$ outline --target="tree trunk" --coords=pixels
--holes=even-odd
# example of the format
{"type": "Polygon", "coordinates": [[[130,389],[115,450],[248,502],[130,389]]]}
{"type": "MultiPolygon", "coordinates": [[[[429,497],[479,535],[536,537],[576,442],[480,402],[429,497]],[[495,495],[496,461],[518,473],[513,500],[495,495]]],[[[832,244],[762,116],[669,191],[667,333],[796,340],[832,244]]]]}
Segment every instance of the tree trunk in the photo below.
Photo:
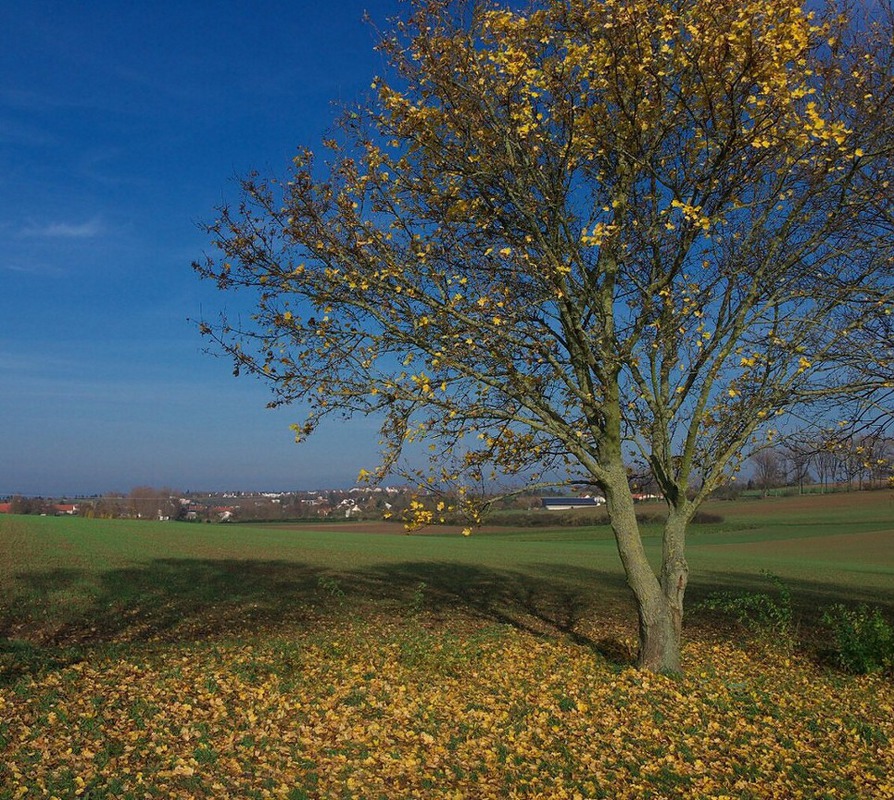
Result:
{"type": "Polygon", "coordinates": [[[663,532],[663,543],[660,581],[663,604],[658,636],[665,637],[664,629],[669,625],[672,630],[676,645],[676,662],[669,660],[649,669],[665,672],[680,672],[679,651],[682,638],[683,602],[688,581],[688,564],[685,558],[685,535],[688,518],[685,509],[671,507],[663,532]]]}
{"type": "Polygon", "coordinates": [[[636,601],[639,620],[639,645],[638,666],[642,669],[655,672],[676,673],[680,671],[680,652],[683,602],[688,570],[682,551],[685,522],[679,517],[672,515],[665,530],[665,549],[660,580],[649,563],[641,539],[632,499],[625,474],[618,474],[605,484],[609,516],[628,583],[636,601]]]}
{"type": "Polygon", "coordinates": [[[640,649],[637,664],[640,669],[668,674],[681,672],[680,650],[681,632],[678,621],[679,617],[667,602],[659,602],[655,608],[648,611],[640,605],[639,612],[640,621],[639,626],[640,649]]]}

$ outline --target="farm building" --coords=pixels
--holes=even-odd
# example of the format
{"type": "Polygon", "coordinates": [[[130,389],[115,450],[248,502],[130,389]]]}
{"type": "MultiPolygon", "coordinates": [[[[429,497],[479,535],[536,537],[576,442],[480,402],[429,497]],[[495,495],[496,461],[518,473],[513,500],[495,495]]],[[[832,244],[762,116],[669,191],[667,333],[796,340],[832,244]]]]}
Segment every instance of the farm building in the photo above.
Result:
{"type": "Polygon", "coordinates": [[[552,511],[558,511],[569,510],[579,508],[591,508],[600,506],[605,503],[605,499],[600,496],[583,496],[579,497],[568,497],[542,498],[542,504],[544,509],[552,511]]]}

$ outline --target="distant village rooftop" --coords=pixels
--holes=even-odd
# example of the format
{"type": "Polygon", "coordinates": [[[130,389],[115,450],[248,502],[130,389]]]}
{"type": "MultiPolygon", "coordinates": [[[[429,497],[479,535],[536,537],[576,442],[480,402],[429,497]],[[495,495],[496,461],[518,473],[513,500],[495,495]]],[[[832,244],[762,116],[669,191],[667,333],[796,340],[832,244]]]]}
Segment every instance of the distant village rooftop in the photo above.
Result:
{"type": "Polygon", "coordinates": [[[600,496],[581,496],[579,497],[563,497],[543,498],[542,503],[544,509],[552,511],[569,510],[577,508],[589,508],[601,506],[605,503],[605,499],[600,496]]]}

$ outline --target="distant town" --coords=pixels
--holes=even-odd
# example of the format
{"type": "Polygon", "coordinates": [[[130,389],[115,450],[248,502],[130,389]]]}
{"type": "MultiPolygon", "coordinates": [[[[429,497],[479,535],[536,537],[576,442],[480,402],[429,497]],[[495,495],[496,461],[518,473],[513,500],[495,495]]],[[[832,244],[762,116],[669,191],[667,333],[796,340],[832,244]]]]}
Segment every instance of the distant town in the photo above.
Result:
{"type": "MultiPolygon", "coordinates": [[[[0,514],[75,516],[99,519],[135,519],[213,523],[246,522],[308,522],[357,520],[402,520],[411,503],[421,498],[419,490],[409,486],[356,486],[346,489],[198,492],[143,486],[131,489],[128,493],[112,492],[99,495],[67,497],[0,495],[0,514]]],[[[859,468],[846,471],[838,467],[851,463],[836,453],[820,455],[837,458],[831,467],[820,461],[814,478],[808,464],[773,449],[759,453],[752,460],[753,476],[743,484],[732,481],[716,489],[712,496],[719,500],[750,496],[764,497],[770,494],[822,493],[894,487],[890,451],[885,450],[885,457],[857,460],[859,468]]],[[[498,513],[502,524],[533,525],[544,524],[546,516],[559,523],[556,512],[570,512],[569,524],[586,523],[586,510],[597,512],[593,519],[603,519],[605,498],[588,488],[577,491],[565,489],[523,490],[489,500],[489,511],[498,513]]],[[[664,499],[649,477],[630,470],[632,497],[637,504],[664,499]]],[[[444,501],[448,509],[442,516],[445,523],[465,522],[458,512],[450,512],[451,498],[431,494],[422,501],[444,501]]]]}
{"type": "Polygon", "coordinates": [[[320,518],[351,519],[379,519],[392,510],[398,512],[407,507],[410,490],[398,487],[356,487],[344,490],[188,492],[181,492],[165,488],[137,487],[128,492],[69,498],[55,498],[12,496],[0,503],[0,513],[25,514],[74,515],[96,518],[120,518],[188,521],[193,522],[268,521],[320,518]]]}
{"type": "MultiPolygon", "coordinates": [[[[223,523],[228,522],[327,521],[400,519],[412,500],[418,497],[418,491],[406,486],[364,487],[331,490],[194,492],[180,492],[166,488],[136,487],[129,492],[75,497],[48,497],[16,496],[0,497],[0,514],[23,514],[57,516],[78,516],[101,519],[145,519],[149,520],[223,523]]],[[[598,508],[605,503],[600,495],[580,494],[556,496],[535,492],[524,492],[494,503],[493,510],[505,512],[547,512],[598,508]]],[[[659,495],[635,495],[636,500],[659,499],[659,495]]]]}
{"type": "MultiPolygon", "coordinates": [[[[14,496],[0,498],[0,513],[84,516],[90,518],[148,519],[165,521],[224,522],[327,520],[336,521],[399,518],[419,492],[404,486],[358,487],[334,490],[191,492],[179,492],[166,488],[137,487],[128,493],[110,493],[92,496],[63,498],[14,496]]],[[[555,504],[538,494],[530,493],[516,496],[499,504],[505,510],[530,511],[543,509],[597,506],[603,498],[574,496],[557,500],[555,504]]]]}

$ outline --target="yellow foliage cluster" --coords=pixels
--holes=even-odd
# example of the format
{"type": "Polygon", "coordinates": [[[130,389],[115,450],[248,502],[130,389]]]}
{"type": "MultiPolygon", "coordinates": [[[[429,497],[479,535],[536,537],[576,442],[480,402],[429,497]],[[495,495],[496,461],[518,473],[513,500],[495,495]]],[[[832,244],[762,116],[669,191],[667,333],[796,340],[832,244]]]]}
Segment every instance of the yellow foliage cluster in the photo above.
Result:
{"type": "MultiPolygon", "coordinates": [[[[482,72],[516,90],[518,102],[510,111],[518,134],[526,139],[532,134],[543,135],[543,122],[549,123],[544,94],[556,101],[568,88],[562,85],[563,75],[579,75],[575,114],[581,145],[574,155],[585,161],[604,150],[600,137],[605,120],[601,103],[592,104],[593,97],[614,97],[619,87],[635,96],[636,118],[631,115],[631,135],[647,130],[663,106],[658,85],[670,75],[681,75],[682,92],[694,106],[713,102],[706,96],[727,83],[740,81],[745,63],[756,92],[747,98],[752,113],[743,117],[741,133],[754,148],[769,148],[784,140],[796,140],[800,148],[818,142],[835,147],[843,146],[850,132],[842,122],[824,118],[815,102],[804,103],[813,93],[806,56],[813,43],[828,32],[794,0],[753,0],[733,4],[720,15],[710,0],[677,6],[645,0],[591,3],[580,0],[524,15],[501,9],[483,15],[483,36],[489,46],[482,72]],[[574,36],[566,32],[575,27],[604,35],[574,36]],[[636,31],[625,48],[616,46],[631,31],[636,31]]],[[[691,205],[683,206],[684,215],[702,229],[708,230],[712,222],[691,205]]],[[[404,103],[402,107],[421,119],[433,111],[404,103]]],[[[593,245],[590,235],[585,232],[583,244],[593,245]]]]}
{"type": "Polygon", "coordinates": [[[94,655],[85,661],[0,690],[0,798],[55,797],[466,798],[801,798],[827,796],[882,799],[894,797],[894,685],[880,678],[834,678],[810,664],[771,653],[750,654],[736,646],[702,641],[688,645],[689,676],[671,679],[616,666],[582,645],[537,637],[508,628],[478,628],[464,636],[416,623],[410,627],[355,623],[300,637],[129,652],[125,657],[94,655]]]}

